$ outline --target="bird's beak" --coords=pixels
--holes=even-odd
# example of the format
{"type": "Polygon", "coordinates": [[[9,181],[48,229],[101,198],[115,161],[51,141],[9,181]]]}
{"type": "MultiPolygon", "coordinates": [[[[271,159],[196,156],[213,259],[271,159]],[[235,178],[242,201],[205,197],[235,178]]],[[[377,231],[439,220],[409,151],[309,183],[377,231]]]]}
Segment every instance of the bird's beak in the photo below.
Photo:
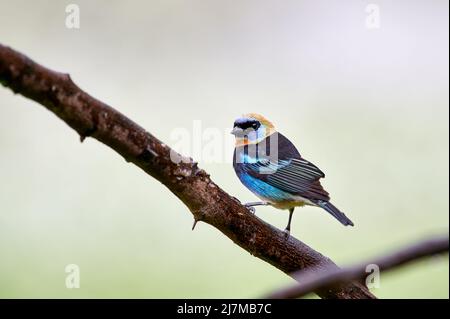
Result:
{"type": "Polygon", "coordinates": [[[239,129],[241,128],[235,127],[234,127],[230,133],[233,135],[236,135],[243,130],[239,129]]]}

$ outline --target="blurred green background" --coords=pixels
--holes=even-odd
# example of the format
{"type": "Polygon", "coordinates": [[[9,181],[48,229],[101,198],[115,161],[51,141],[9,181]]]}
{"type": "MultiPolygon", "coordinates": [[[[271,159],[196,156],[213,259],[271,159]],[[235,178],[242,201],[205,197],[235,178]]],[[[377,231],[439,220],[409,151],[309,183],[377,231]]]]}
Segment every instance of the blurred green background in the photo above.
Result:
{"type": "MultiPolygon", "coordinates": [[[[301,153],[328,174],[323,183],[335,202],[357,224],[353,229],[343,227],[319,208],[299,208],[293,219],[292,234],[342,265],[357,262],[430,235],[448,232],[449,198],[448,1],[376,1],[380,9],[380,29],[368,29],[365,24],[367,1],[163,1],[72,1],[80,6],[81,29],[65,28],[67,1],[0,1],[0,42],[17,49],[51,69],[68,72],[78,85],[97,98],[113,106],[170,145],[172,132],[179,127],[192,131],[193,120],[200,120],[204,128],[229,129],[237,115],[253,111],[265,115],[299,147],[301,153]]],[[[0,298],[28,297],[120,297],[129,298],[258,297],[293,280],[243,250],[211,226],[201,223],[191,232],[192,215],[167,189],[97,141],[90,139],[81,144],[75,132],[41,106],[0,87],[0,298]],[[78,264],[81,272],[81,288],[65,288],[65,265],[78,264]]],[[[381,287],[372,291],[380,298],[449,298],[449,258],[436,257],[381,276],[381,287]]],[[[199,162],[220,186],[243,202],[257,200],[237,179],[230,164],[233,144],[225,143],[222,163],[199,162]]],[[[288,213],[265,207],[257,209],[257,216],[283,229],[288,213]]]]}

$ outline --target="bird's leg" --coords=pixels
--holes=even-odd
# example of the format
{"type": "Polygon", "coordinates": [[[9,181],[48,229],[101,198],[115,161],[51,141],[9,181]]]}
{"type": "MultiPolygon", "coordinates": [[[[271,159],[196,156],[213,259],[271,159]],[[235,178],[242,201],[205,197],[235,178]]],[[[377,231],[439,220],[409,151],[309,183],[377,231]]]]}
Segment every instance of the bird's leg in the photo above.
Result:
{"type": "Polygon", "coordinates": [[[255,210],[254,206],[265,206],[270,204],[267,202],[250,202],[243,205],[252,213],[255,214],[255,210]]]}
{"type": "Polygon", "coordinates": [[[288,238],[289,238],[290,234],[290,230],[291,222],[294,210],[294,208],[290,208],[289,211],[289,218],[288,223],[284,231],[285,233],[285,237],[288,238]]]}

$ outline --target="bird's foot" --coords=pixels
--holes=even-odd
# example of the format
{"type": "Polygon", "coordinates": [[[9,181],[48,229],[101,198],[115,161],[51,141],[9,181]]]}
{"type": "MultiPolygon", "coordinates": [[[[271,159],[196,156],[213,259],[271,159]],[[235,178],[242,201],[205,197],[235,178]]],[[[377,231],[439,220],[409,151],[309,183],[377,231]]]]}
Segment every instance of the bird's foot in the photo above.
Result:
{"type": "Polygon", "coordinates": [[[284,235],[287,240],[290,236],[290,229],[287,229],[287,228],[283,231],[284,233],[284,235]]]}
{"type": "Polygon", "coordinates": [[[243,205],[253,214],[255,214],[255,210],[254,206],[266,206],[270,204],[267,202],[250,202],[243,205]]]}
{"type": "Polygon", "coordinates": [[[246,204],[244,205],[254,216],[256,212],[256,211],[255,207],[254,207],[250,205],[246,204]]]}

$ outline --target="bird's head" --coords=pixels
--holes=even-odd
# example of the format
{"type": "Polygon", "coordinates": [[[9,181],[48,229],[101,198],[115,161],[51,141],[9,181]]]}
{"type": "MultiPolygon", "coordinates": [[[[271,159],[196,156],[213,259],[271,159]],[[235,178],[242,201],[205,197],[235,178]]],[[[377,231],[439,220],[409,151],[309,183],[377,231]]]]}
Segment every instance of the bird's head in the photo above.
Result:
{"type": "Polygon", "coordinates": [[[239,118],[235,120],[231,134],[235,135],[236,139],[236,146],[241,146],[250,144],[254,144],[258,143],[276,131],[274,126],[271,122],[261,115],[254,113],[249,113],[251,114],[246,114],[239,118]]]}

